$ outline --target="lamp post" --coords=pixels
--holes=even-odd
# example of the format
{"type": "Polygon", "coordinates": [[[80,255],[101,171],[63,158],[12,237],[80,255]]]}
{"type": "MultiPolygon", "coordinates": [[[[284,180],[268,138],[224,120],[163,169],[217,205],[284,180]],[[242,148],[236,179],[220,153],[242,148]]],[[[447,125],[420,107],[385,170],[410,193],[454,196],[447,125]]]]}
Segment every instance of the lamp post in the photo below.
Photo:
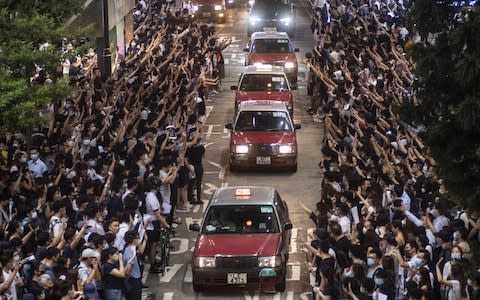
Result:
{"type": "Polygon", "coordinates": [[[103,65],[104,71],[104,75],[110,75],[111,73],[111,55],[109,39],[109,19],[108,0],[103,0],[103,28],[104,44],[103,59],[104,67],[103,65]]]}

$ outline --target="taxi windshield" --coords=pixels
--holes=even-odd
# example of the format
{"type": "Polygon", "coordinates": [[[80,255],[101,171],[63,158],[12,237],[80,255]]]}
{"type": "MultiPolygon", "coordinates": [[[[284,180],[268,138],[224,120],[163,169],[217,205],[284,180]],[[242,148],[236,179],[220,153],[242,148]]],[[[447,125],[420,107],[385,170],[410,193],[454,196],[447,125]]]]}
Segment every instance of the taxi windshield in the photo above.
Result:
{"type": "Polygon", "coordinates": [[[279,227],[272,205],[223,205],[221,206],[211,206],[207,213],[202,230],[202,233],[275,233],[279,233],[279,227]]]}
{"type": "Polygon", "coordinates": [[[293,51],[292,47],[291,47],[288,39],[284,38],[277,38],[265,39],[261,38],[263,39],[255,39],[252,45],[252,52],[257,53],[288,53],[293,52],[293,51]]]}
{"type": "Polygon", "coordinates": [[[244,91],[275,91],[279,92],[288,90],[288,88],[286,80],[285,75],[281,74],[245,74],[242,79],[239,90],[244,91]]]}
{"type": "Polygon", "coordinates": [[[237,119],[235,126],[235,131],[292,131],[292,126],[287,115],[287,112],[281,111],[241,111],[237,119]]]}

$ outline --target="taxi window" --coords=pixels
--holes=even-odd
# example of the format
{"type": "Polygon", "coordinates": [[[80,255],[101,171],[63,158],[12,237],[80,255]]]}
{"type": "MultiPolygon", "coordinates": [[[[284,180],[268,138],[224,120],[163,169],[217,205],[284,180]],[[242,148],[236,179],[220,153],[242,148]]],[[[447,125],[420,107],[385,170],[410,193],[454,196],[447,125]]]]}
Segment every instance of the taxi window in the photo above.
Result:
{"type": "Polygon", "coordinates": [[[210,234],[223,233],[279,233],[279,227],[276,215],[274,209],[271,205],[224,205],[222,206],[211,206],[207,213],[203,224],[202,233],[210,234]]]}
{"type": "Polygon", "coordinates": [[[280,38],[276,39],[278,38],[265,39],[261,38],[263,39],[256,39],[253,41],[252,48],[252,52],[259,53],[288,53],[293,52],[291,45],[288,39],[280,38]]]}
{"type": "Polygon", "coordinates": [[[281,74],[245,74],[242,79],[239,90],[244,91],[275,91],[279,92],[288,90],[288,87],[285,75],[281,74]]]}
{"type": "Polygon", "coordinates": [[[292,131],[292,125],[285,111],[241,111],[239,115],[235,124],[235,130],[238,131],[292,131]]]}

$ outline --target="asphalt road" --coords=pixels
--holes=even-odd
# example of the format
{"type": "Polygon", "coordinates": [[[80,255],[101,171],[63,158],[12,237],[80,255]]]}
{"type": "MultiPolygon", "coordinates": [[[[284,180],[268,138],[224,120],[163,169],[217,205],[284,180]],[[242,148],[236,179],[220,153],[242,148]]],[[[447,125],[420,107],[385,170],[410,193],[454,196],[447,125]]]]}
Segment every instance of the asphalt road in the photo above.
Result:
{"type": "MultiPolygon", "coordinates": [[[[222,299],[263,300],[272,299],[277,300],[310,299],[310,287],[308,283],[308,270],[306,264],[306,257],[302,247],[308,239],[308,233],[314,225],[298,204],[300,200],[312,209],[319,198],[320,192],[321,174],[318,164],[321,158],[321,144],[323,136],[322,124],[314,123],[310,115],[304,112],[310,101],[306,94],[303,67],[300,63],[299,88],[294,92],[295,112],[294,122],[303,125],[297,133],[299,145],[298,169],[297,173],[255,172],[228,173],[229,132],[224,129],[224,124],[230,122],[233,116],[233,108],[234,92],[230,90],[230,85],[236,84],[244,64],[244,54],[242,50],[247,42],[246,30],[247,14],[246,6],[227,10],[227,22],[216,26],[221,36],[233,38],[233,43],[224,51],[226,76],[222,84],[221,94],[209,96],[211,100],[207,103],[208,115],[205,125],[205,144],[207,148],[204,164],[205,172],[204,179],[203,200],[205,204],[214,190],[220,186],[254,185],[275,187],[288,204],[293,226],[286,292],[271,294],[249,289],[227,287],[223,288],[212,288],[198,294],[193,291],[190,265],[192,249],[197,233],[188,231],[188,224],[201,220],[206,205],[197,205],[188,211],[177,213],[183,223],[177,227],[177,236],[171,240],[175,247],[172,253],[169,267],[164,275],[146,273],[144,278],[149,290],[155,294],[157,299],[169,300],[186,299],[222,299]]],[[[297,7],[297,28],[293,40],[294,46],[301,49],[296,58],[301,59],[305,52],[311,51],[313,45],[307,4],[298,2],[297,7]]]]}

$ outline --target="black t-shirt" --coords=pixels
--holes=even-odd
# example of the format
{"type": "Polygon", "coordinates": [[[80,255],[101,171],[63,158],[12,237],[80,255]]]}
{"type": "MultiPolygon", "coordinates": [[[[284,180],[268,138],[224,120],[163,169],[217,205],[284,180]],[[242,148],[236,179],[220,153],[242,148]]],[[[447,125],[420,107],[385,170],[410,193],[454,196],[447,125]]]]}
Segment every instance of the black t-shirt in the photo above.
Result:
{"type": "Polygon", "coordinates": [[[351,243],[349,239],[347,237],[343,236],[343,237],[336,241],[333,241],[332,246],[333,249],[337,252],[342,251],[347,254],[349,253],[349,251],[351,243]]]}
{"type": "Polygon", "coordinates": [[[112,264],[108,262],[107,262],[105,263],[104,263],[102,268],[104,278],[105,288],[106,289],[122,289],[123,287],[124,282],[123,278],[120,278],[113,275],[110,273],[115,269],[119,269],[119,266],[116,264],[112,264]]]}
{"type": "Polygon", "coordinates": [[[190,163],[193,164],[200,164],[202,163],[202,159],[205,152],[205,147],[202,145],[197,145],[199,146],[194,146],[187,149],[187,151],[186,155],[188,158],[190,163]]]}

